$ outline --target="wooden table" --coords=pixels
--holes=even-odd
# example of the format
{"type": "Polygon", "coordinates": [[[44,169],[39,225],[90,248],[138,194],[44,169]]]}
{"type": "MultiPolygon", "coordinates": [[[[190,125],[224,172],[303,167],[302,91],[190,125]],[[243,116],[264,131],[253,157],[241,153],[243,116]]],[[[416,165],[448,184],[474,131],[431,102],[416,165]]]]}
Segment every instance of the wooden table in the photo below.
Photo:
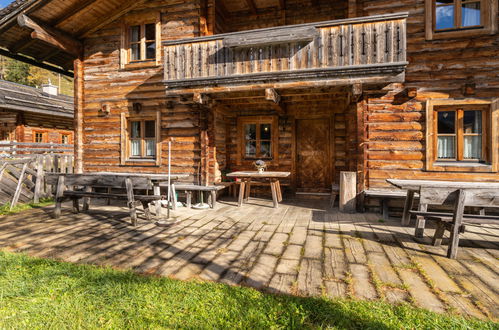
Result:
{"type": "MultiPolygon", "coordinates": [[[[448,181],[418,180],[410,180],[389,179],[385,180],[396,187],[408,191],[404,205],[404,209],[402,217],[402,225],[408,225],[410,222],[410,211],[413,206],[415,193],[419,193],[422,188],[442,188],[472,190],[484,188],[487,189],[499,189],[499,183],[495,182],[470,182],[448,181]]],[[[425,226],[425,220],[421,217],[417,217],[415,229],[415,237],[423,237],[425,226]]],[[[428,205],[420,203],[418,210],[423,212],[427,212],[428,205]]]]}
{"type": "MultiPolygon", "coordinates": [[[[85,187],[85,193],[79,193],[84,199],[83,210],[89,210],[89,198],[118,198],[118,194],[111,194],[110,190],[122,188],[126,189],[127,193],[126,197],[131,214],[132,222],[136,224],[135,198],[134,189],[152,189],[153,193],[157,200],[161,199],[160,187],[160,183],[166,183],[170,180],[170,187],[167,189],[174,207],[176,203],[175,182],[181,179],[188,178],[188,175],[180,174],[171,175],[171,176],[160,174],[138,173],[104,172],[86,173],[76,174],[70,173],[48,173],[46,178],[47,184],[57,185],[56,198],[56,218],[60,212],[61,201],[67,186],[81,186],[85,187]],[[108,189],[108,193],[95,193],[91,191],[96,187],[108,189]]],[[[155,203],[156,213],[157,218],[161,215],[161,203],[155,203]]],[[[78,210],[77,204],[74,209],[78,210]]],[[[75,193],[76,198],[79,195],[75,193]]]]}
{"type": "Polygon", "coordinates": [[[279,179],[289,177],[291,173],[290,172],[268,171],[261,172],[255,171],[240,171],[227,174],[227,177],[239,178],[241,179],[238,202],[238,206],[242,206],[243,202],[248,202],[250,195],[251,183],[252,179],[259,179],[268,180],[270,183],[274,208],[278,208],[279,204],[282,200],[282,193],[280,184],[279,179]]]}

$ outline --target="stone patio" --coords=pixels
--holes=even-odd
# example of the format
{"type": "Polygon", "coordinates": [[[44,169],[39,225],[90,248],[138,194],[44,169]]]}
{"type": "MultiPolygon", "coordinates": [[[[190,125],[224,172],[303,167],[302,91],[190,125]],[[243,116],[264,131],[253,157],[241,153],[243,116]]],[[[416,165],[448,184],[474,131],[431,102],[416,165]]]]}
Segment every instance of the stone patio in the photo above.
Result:
{"type": "MultiPolygon", "coordinates": [[[[438,312],[455,312],[482,318],[499,319],[499,226],[470,226],[462,238],[457,261],[445,258],[447,244],[437,248],[430,246],[428,236],[421,241],[414,240],[411,227],[401,227],[398,220],[382,221],[378,214],[341,214],[335,209],[329,209],[327,201],[313,200],[288,200],[277,209],[273,209],[269,200],[254,199],[239,209],[233,200],[221,201],[214,210],[191,210],[182,208],[174,212],[176,219],[166,226],[159,226],[144,219],[139,219],[139,226],[135,228],[130,225],[127,208],[115,206],[95,206],[88,212],[74,215],[66,207],[61,218],[56,220],[51,217],[52,207],[32,210],[15,215],[0,218],[0,249],[24,252],[33,256],[55,258],[71,262],[90,263],[134,270],[141,273],[162,275],[184,280],[197,279],[223,282],[232,285],[245,285],[277,293],[335,297],[356,297],[362,299],[382,299],[393,303],[406,302],[438,312]]],[[[434,230],[428,229],[426,234],[430,236],[434,230]]]]}

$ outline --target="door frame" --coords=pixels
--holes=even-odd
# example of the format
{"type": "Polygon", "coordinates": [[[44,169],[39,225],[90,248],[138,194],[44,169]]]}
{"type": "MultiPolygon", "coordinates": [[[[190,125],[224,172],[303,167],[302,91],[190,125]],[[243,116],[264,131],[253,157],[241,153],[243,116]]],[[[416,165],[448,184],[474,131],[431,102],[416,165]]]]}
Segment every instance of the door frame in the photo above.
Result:
{"type": "Polygon", "coordinates": [[[335,145],[334,112],[326,115],[325,114],[307,115],[296,115],[291,118],[292,128],[292,173],[291,182],[293,191],[295,192],[299,189],[298,184],[298,175],[297,171],[298,153],[297,128],[299,120],[316,119],[320,119],[329,120],[329,143],[328,172],[328,176],[327,178],[329,187],[333,183],[335,176],[335,145]]]}

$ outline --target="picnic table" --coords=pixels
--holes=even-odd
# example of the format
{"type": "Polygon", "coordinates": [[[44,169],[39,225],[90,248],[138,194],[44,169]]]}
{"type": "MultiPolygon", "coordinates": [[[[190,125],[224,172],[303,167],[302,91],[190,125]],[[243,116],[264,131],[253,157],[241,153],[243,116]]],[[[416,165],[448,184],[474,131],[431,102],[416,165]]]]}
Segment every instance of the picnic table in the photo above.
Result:
{"type": "MultiPolygon", "coordinates": [[[[449,189],[461,190],[473,192],[482,189],[488,190],[493,189],[499,190],[499,183],[489,182],[471,182],[449,181],[419,180],[386,179],[386,181],[396,187],[407,191],[402,218],[402,225],[408,225],[410,222],[411,213],[410,212],[413,206],[415,193],[420,193],[422,189],[429,189],[433,188],[436,190],[444,188],[449,189]]],[[[416,237],[423,237],[425,226],[425,221],[423,217],[418,216],[416,221],[415,234],[416,237]]],[[[420,203],[418,210],[420,212],[426,212],[428,208],[428,203],[420,203]]]]}
{"type": "Polygon", "coordinates": [[[282,200],[282,193],[280,184],[279,179],[286,178],[290,176],[291,172],[269,171],[265,171],[261,172],[255,171],[238,171],[227,174],[227,177],[237,178],[241,179],[238,202],[238,206],[241,206],[243,203],[248,201],[250,197],[251,183],[253,179],[260,179],[269,181],[272,194],[273,204],[274,208],[278,208],[279,204],[282,200]]]}
{"type": "MultiPolygon", "coordinates": [[[[51,173],[47,174],[46,180],[48,184],[57,185],[56,194],[55,217],[59,217],[61,210],[61,204],[64,199],[69,198],[73,200],[73,212],[79,212],[79,206],[78,199],[84,198],[83,209],[88,211],[90,198],[117,199],[127,200],[128,208],[129,206],[132,224],[137,225],[137,218],[135,206],[137,202],[142,204],[147,218],[150,218],[148,206],[152,201],[158,201],[162,199],[160,191],[160,184],[170,182],[170,186],[168,191],[174,206],[176,203],[175,182],[181,179],[185,179],[189,175],[179,174],[172,175],[141,173],[101,172],[93,172],[91,173],[74,174],[64,173],[51,173]],[[146,194],[146,195],[137,194],[134,190],[153,190],[153,195],[146,194]],[[126,189],[126,194],[116,194],[111,192],[112,188],[117,189],[126,189]],[[93,188],[107,188],[107,193],[95,192],[93,188]],[[72,189],[68,189],[67,186],[78,187],[83,187],[83,190],[72,189]]],[[[155,203],[156,211],[156,217],[161,217],[161,203],[155,203]]]]}

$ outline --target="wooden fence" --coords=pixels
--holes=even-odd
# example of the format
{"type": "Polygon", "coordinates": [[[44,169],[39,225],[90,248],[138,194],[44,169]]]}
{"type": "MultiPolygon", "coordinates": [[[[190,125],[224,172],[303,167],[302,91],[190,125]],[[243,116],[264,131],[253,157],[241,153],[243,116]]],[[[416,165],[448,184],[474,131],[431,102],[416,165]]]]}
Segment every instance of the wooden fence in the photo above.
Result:
{"type": "Polygon", "coordinates": [[[31,202],[38,203],[41,198],[46,198],[52,196],[52,187],[46,184],[44,179],[47,172],[54,172],[73,173],[74,163],[73,155],[65,154],[54,154],[32,155],[22,155],[23,157],[10,158],[0,160],[0,204],[10,203],[11,210],[18,202],[27,203],[31,202]]]}
{"type": "Polygon", "coordinates": [[[11,141],[0,141],[0,157],[10,157],[15,155],[17,157],[24,157],[31,158],[35,154],[59,153],[66,154],[71,154],[74,152],[74,148],[73,144],[66,144],[44,143],[30,143],[11,141]]]}

